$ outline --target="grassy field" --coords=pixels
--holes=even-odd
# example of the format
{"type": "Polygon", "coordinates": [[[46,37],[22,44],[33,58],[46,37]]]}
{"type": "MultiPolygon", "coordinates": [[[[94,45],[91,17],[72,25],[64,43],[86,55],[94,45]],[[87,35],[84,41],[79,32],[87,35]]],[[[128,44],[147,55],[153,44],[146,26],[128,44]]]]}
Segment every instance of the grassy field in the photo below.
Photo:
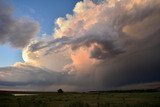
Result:
{"type": "Polygon", "coordinates": [[[14,96],[13,93],[7,93],[0,94],[0,107],[160,107],[160,92],[99,92],[81,93],[58,93],[50,92],[46,93],[31,93],[37,95],[18,96],[14,96]]]}

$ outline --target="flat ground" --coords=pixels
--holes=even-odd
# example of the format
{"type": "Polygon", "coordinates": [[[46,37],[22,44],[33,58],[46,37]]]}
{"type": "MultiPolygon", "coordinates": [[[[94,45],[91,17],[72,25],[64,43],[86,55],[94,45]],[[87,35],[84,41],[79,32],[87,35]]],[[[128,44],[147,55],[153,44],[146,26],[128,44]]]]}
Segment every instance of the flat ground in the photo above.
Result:
{"type": "Polygon", "coordinates": [[[76,93],[58,93],[54,92],[46,93],[33,93],[32,91],[32,94],[36,94],[37,95],[15,96],[11,93],[3,94],[5,93],[0,94],[0,107],[160,107],[160,92],[104,92],[76,93]]]}

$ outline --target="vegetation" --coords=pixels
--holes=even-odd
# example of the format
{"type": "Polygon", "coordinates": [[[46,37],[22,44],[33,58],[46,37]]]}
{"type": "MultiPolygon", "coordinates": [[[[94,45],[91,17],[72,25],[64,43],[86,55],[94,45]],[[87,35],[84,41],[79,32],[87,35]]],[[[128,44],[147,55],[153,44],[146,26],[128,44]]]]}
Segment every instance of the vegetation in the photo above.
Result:
{"type": "Polygon", "coordinates": [[[62,89],[58,89],[57,92],[59,93],[63,93],[63,90],[62,89]]]}
{"type": "MultiPolygon", "coordinates": [[[[0,107],[160,107],[160,92],[148,92],[142,91],[144,92],[139,92],[133,91],[135,92],[98,92],[78,93],[68,92],[60,94],[56,92],[31,92],[27,94],[33,94],[35,95],[18,96],[12,95],[16,93],[14,92],[10,93],[6,93],[0,94],[0,107]]],[[[18,92],[18,94],[22,94],[22,93],[26,94],[26,92],[18,92]]]]}

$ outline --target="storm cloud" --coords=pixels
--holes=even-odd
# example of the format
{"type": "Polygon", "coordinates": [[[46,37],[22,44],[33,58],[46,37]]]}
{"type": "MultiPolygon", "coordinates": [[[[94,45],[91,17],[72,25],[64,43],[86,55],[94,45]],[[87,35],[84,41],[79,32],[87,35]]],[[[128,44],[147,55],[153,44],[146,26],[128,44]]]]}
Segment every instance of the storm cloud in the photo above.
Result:
{"type": "Polygon", "coordinates": [[[13,8],[8,2],[4,0],[0,0],[0,44],[9,44],[13,47],[18,48],[24,48],[30,41],[30,40],[34,38],[39,29],[39,25],[38,22],[34,21],[31,20],[24,17],[22,18],[15,18],[13,15],[13,8]]]}
{"type": "Polygon", "coordinates": [[[3,86],[9,86],[13,81],[19,86],[22,84],[29,84],[41,86],[52,86],[56,87],[61,86],[65,89],[82,90],[100,90],[115,89],[136,84],[158,83],[160,80],[160,35],[160,0],[154,0],[108,0],[97,3],[95,3],[90,0],[86,0],[84,1],[78,2],[73,10],[74,14],[72,15],[67,14],[65,18],[59,18],[55,21],[56,27],[54,30],[53,37],[45,38],[32,41],[23,49],[23,58],[25,62],[19,67],[16,63],[14,67],[2,68],[0,70],[0,74],[2,78],[1,79],[3,86]],[[24,63],[24,67],[20,67],[23,65],[24,63]],[[16,71],[13,73],[10,71],[16,71]],[[6,76],[10,73],[10,76],[6,76]],[[22,78],[26,76],[26,79],[22,78]]]}

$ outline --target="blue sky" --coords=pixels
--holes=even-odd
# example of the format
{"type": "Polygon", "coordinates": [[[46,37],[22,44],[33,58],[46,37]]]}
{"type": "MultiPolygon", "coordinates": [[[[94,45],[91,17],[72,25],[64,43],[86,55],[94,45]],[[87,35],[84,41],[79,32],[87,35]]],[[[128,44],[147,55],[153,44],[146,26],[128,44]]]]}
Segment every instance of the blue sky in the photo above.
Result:
{"type": "MultiPolygon", "coordinates": [[[[65,17],[66,14],[71,14],[74,12],[72,11],[75,5],[79,0],[10,0],[11,3],[14,9],[14,17],[18,17],[16,18],[23,17],[27,17],[34,20],[38,21],[40,25],[40,31],[38,36],[41,36],[42,34],[46,34],[50,35],[53,31],[54,27],[54,21],[59,17],[65,17]]],[[[14,49],[8,45],[0,45],[0,67],[8,66],[13,64],[16,62],[20,61],[22,62],[23,60],[21,56],[21,50],[15,49],[14,49]]]]}
{"type": "Polygon", "coordinates": [[[72,11],[75,5],[79,0],[12,0],[12,3],[15,8],[15,16],[22,17],[20,16],[25,16],[33,19],[38,21],[40,23],[41,27],[40,33],[44,33],[51,34],[53,30],[54,26],[54,20],[59,17],[64,17],[67,13],[72,14],[72,11]]]}
{"type": "Polygon", "coordinates": [[[21,57],[21,51],[10,47],[11,46],[5,45],[0,45],[0,67],[7,66],[8,66],[15,63],[15,62],[19,61],[23,61],[21,57]]]}

